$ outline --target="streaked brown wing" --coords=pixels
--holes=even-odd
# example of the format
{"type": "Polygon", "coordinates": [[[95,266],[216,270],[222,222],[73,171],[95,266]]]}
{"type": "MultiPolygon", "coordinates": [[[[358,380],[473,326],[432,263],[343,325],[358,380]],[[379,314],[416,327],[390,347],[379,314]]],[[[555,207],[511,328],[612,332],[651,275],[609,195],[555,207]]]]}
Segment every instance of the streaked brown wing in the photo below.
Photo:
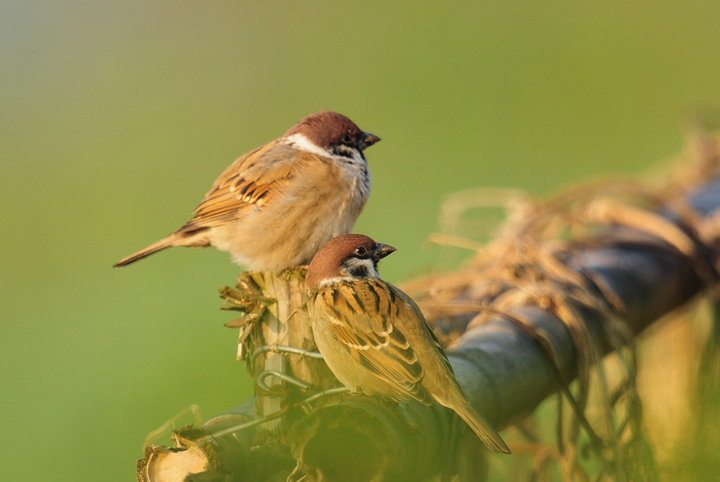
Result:
{"type": "Polygon", "coordinates": [[[430,352],[433,359],[433,363],[441,364],[443,372],[448,380],[457,384],[453,367],[451,365],[444,348],[432,329],[426,321],[422,312],[418,305],[405,293],[392,285],[388,284],[396,296],[405,302],[404,307],[412,312],[422,323],[418,323],[414,325],[415,329],[415,336],[422,338],[426,337],[434,345],[434,349],[430,352]]]}
{"type": "Polygon", "coordinates": [[[416,316],[390,286],[380,280],[364,280],[337,284],[324,289],[321,295],[325,304],[331,311],[332,329],[339,341],[345,345],[353,357],[383,380],[407,396],[425,403],[430,403],[432,399],[430,395],[421,384],[424,372],[416,354],[405,335],[392,325],[391,320],[399,316],[416,316]]]}
{"type": "Polygon", "coordinates": [[[191,231],[223,224],[239,219],[247,208],[261,207],[271,202],[276,192],[293,177],[300,157],[315,155],[308,153],[300,152],[276,140],[237,159],[221,174],[203,200],[196,209],[192,220],[178,231],[191,231]]]}

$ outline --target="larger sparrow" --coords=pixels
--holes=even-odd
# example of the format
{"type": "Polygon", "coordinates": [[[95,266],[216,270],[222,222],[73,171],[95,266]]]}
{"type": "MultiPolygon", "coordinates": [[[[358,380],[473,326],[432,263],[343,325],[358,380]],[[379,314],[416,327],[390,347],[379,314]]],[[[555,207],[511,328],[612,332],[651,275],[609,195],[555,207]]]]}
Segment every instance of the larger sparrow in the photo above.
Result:
{"type": "Polygon", "coordinates": [[[278,270],[307,263],[324,243],[334,237],[351,231],[368,198],[370,190],[370,177],[363,151],[381,138],[364,131],[346,116],[330,111],[323,111],[308,116],[295,125],[281,137],[238,158],[221,174],[196,210],[192,219],[172,234],[138,252],[119,261],[115,266],[124,266],[171,246],[198,247],[211,246],[231,253],[236,262],[253,270],[278,270]]]}
{"type": "Polygon", "coordinates": [[[333,239],[316,254],[309,267],[306,280],[309,294],[308,305],[312,319],[312,328],[316,343],[330,369],[340,382],[353,391],[369,395],[378,394],[399,401],[413,399],[429,405],[433,400],[457,413],[489,449],[498,452],[511,453],[504,441],[483,417],[474,410],[458,385],[451,365],[417,305],[404,293],[394,286],[380,279],[377,270],[378,261],[396,250],[392,247],[375,241],[365,235],[350,234],[333,239]]]}

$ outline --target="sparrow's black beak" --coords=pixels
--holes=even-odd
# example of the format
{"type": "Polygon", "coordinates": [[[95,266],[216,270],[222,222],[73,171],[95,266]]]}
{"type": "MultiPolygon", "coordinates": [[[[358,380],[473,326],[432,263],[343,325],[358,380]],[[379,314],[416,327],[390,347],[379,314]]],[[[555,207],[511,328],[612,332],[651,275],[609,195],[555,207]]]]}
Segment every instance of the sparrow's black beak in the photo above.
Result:
{"type": "Polygon", "coordinates": [[[396,248],[386,244],[382,243],[376,243],[375,252],[373,258],[376,262],[396,251],[396,248]]]}
{"type": "Polygon", "coordinates": [[[381,138],[373,134],[367,132],[363,132],[363,136],[360,147],[361,147],[361,151],[373,145],[381,140],[381,138]]]}

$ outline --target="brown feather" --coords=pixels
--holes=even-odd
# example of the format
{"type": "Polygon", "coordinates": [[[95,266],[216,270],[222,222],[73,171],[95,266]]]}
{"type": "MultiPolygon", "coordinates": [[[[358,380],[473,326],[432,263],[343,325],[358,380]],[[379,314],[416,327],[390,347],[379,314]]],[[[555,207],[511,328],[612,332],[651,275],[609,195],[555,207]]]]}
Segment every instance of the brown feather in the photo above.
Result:
{"type": "Polygon", "coordinates": [[[194,212],[192,219],[171,235],[120,261],[115,266],[123,266],[170,246],[211,246],[232,253],[234,261],[254,270],[278,270],[307,263],[327,240],[351,230],[370,193],[370,177],[362,151],[380,140],[377,136],[364,132],[345,116],[332,112],[324,111],[306,117],[281,137],[238,158],[219,176],[194,212]]]}
{"type": "MultiPolygon", "coordinates": [[[[379,394],[399,400],[412,399],[428,404],[434,401],[454,411],[489,448],[497,452],[510,453],[507,445],[487,421],[472,407],[458,384],[451,364],[416,303],[398,288],[375,277],[343,274],[343,266],[347,266],[348,261],[370,260],[355,250],[359,247],[372,247],[376,254],[379,244],[362,235],[345,235],[332,240],[319,251],[311,263],[306,281],[312,294],[309,306],[313,320],[312,328],[318,346],[330,368],[337,378],[354,390],[370,394],[379,394]]],[[[379,258],[372,257],[375,264],[379,258]]]]}
{"type": "Polygon", "coordinates": [[[288,137],[295,134],[302,134],[316,145],[322,148],[327,148],[346,134],[353,136],[357,136],[364,133],[354,122],[344,115],[334,112],[325,110],[308,116],[290,129],[285,135],[288,137]]]}
{"type": "Polygon", "coordinates": [[[389,322],[387,316],[388,312],[378,311],[381,306],[389,306],[390,295],[385,284],[378,280],[350,281],[333,284],[321,289],[319,295],[334,314],[331,325],[338,339],[349,351],[352,357],[391,386],[408,397],[428,404],[432,399],[421,383],[424,373],[417,356],[403,334],[395,329],[389,322]],[[372,301],[372,295],[384,300],[372,301]],[[372,284],[372,289],[368,288],[367,284],[372,284]]]}
{"type": "Polygon", "coordinates": [[[155,253],[170,247],[173,246],[176,235],[173,234],[131,255],[126,257],[114,264],[114,267],[121,267],[126,266],[155,253]]]}
{"type": "Polygon", "coordinates": [[[294,171],[301,165],[317,155],[306,153],[298,155],[298,151],[278,141],[274,141],[239,158],[224,171],[196,209],[192,219],[177,232],[191,231],[201,227],[211,227],[241,219],[244,210],[254,207],[259,209],[271,201],[270,193],[292,179],[294,171]]]}

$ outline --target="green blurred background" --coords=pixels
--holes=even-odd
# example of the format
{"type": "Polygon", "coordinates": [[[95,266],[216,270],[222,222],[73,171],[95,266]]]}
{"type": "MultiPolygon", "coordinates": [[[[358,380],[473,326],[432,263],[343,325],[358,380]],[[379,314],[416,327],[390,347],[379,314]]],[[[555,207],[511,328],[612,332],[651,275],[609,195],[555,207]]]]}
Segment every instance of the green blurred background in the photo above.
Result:
{"type": "Polygon", "coordinates": [[[306,114],[323,109],[338,110],[384,139],[367,153],[375,181],[371,199],[356,228],[401,249],[382,266],[386,278],[397,283],[417,274],[454,267],[468,252],[429,246],[426,237],[439,229],[439,208],[445,194],[476,186],[515,186],[543,195],[586,178],[637,173],[680,149],[682,121],[698,108],[720,104],[720,4],[713,2],[598,2],[582,5],[577,2],[282,2],[94,1],[0,1],[0,143],[3,167],[0,190],[5,222],[0,270],[2,319],[0,411],[5,441],[0,456],[0,480],[131,481],[146,433],[194,402],[205,416],[215,415],[252,395],[244,368],[234,360],[235,333],[221,325],[232,317],[219,311],[218,287],[232,283],[238,271],[226,254],[208,250],[171,250],[120,271],[111,268],[112,263],[180,226],[222,169],[238,155],[277,136],[306,114]]]}

